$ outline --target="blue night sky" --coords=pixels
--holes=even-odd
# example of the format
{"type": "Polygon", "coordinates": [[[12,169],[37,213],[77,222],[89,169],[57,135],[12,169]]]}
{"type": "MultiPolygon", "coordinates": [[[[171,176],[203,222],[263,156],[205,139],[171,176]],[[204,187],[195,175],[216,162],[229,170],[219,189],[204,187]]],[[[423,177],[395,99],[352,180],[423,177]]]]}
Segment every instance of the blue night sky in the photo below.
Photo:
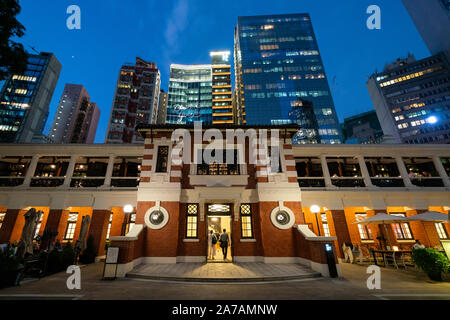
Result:
{"type": "Polygon", "coordinates": [[[26,46],[31,45],[39,51],[53,52],[61,63],[63,67],[50,107],[50,112],[45,131],[46,135],[52,123],[60,97],[66,83],[83,84],[89,93],[92,101],[97,103],[102,111],[96,139],[96,143],[103,143],[108,123],[118,72],[123,63],[134,62],[136,56],[156,63],[161,72],[162,88],[167,91],[170,63],[197,64],[210,63],[209,50],[226,49],[233,51],[233,34],[238,16],[293,13],[310,13],[340,121],[349,116],[373,109],[366,85],[366,77],[389,62],[410,52],[420,59],[428,56],[429,52],[400,0],[349,0],[345,1],[325,0],[318,1],[304,0],[230,0],[226,1],[196,0],[136,0],[132,1],[116,0],[48,0],[44,1],[21,0],[22,11],[18,19],[26,28],[26,34],[21,40],[26,46]],[[66,8],[73,3],[81,8],[82,20],[82,30],[68,30],[66,26],[66,8]],[[380,6],[382,15],[382,30],[370,30],[366,29],[367,7],[373,4],[380,6]]]}

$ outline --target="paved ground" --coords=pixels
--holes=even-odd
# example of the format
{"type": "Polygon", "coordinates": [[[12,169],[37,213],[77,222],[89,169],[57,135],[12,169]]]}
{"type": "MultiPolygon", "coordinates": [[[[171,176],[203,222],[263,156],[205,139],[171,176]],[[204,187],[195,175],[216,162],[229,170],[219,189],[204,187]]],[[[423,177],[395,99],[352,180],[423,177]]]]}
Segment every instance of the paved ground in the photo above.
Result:
{"type": "Polygon", "coordinates": [[[198,263],[182,263],[170,265],[156,264],[142,265],[135,268],[129,275],[130,277],[137,278],[173,280],[184,280],[188,281],[199,280],[203,281],[208,280],[220,281],[225,280],[243,281],[253,280],[251,281],[274,280],[289,280],[307,278],[313,278],[321,275],[320,274],[298,264],[275,264],[253,263],[210,263],[206,264],[198,263]]]}
{"type": "Polygon", "coordinates": [[[428,280],[422,273],[417,272],[382,268],[381,279],[382,290],[368,290],[366,286],[367,276],[365,266],[342,264],[345,279],[332,279],[320,278],[279,282],[237,283],[213,284],[157,281],[134,279],[123,279],[112,281],[104,281],[100,280],[103,267],[101,263],[82,268],[82,289],[71,291],[67,289],[66,284],[68,274],[60,273],[40,280],[27,283],[17,287],[0,290],[0,299],[97,299],[126,300],[130,299],[157,300],[218,300],[222,299],[239,300],[304,300],[317,299],[321,300],[334,299],[352,300],[395,299],[450,299],[450,282],[439,283],[428,280]]]}

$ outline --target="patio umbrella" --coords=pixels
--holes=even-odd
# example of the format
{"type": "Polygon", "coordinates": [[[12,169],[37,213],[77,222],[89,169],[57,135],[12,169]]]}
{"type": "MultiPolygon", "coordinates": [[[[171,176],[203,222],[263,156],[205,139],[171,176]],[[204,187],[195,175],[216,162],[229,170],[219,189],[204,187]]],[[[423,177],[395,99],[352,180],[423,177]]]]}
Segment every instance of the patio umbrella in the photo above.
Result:
{"type": "Polygon", "coordinates": [[[33,254],[33,240],[36,228],[41,216],[43,213],[42,211],[38,211],[34,208],[29,209],[24,215],[25,219],[25,223],[23,228],[20,242],[19,242],[17,255],[20,261],[24,258],[26,253],[33,254]]]}
{"type": "MultiPolygon", "coordinates": [[[[407,218],[409,221],[421,221],[424,228],[426,231],[424,222],[438,222],[449,223],[449,215],[434,211],[429,211],[417,215],[411,216],[407,218]]],[[[427,232],[425,232],[427,239],[431,246],[431,243],[427,232]]]]}
{"type": "Polygon", "coordinates": [[[407,218],[409,221],[421,221],[438,222],[449,223],[449,215],[434,211],[429,211],[417,215],[411,216],[407,218]]]}
{"type": "Polygon", "coordinates": [[[91,220],[89,215],[87,215],[82,218],[80,233],[78,239],[75,246],[79,251],[80,252],[86,249],[86,238],[88,231],[89,225],[91,220]]]}
{"type": "Polygon", "coordinates": [[[384,213],[379,213],[374,216],[370,217],[358,222],[353,223],[355,224],[374,225],[378,225],[382,224],[384,227],[389,244],[392,248],[392,245],[390,239],[388,235],[386,224],[393,224],[405,222],[408,222],[407,218],[401,217],[402,216],[391,215],[384,213]]]}

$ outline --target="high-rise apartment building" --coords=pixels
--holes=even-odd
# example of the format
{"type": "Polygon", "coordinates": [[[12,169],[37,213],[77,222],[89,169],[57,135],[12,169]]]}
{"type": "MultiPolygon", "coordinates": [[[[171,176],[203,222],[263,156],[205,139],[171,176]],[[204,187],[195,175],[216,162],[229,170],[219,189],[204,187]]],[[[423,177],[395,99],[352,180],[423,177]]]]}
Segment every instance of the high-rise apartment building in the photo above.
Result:
{"type": "Polygon", "coordinates": [[[230,51],[211,51],[212,85],[212,112],[213,116],[212,121],[213,124],[230,124],[234,123],[233,114],[232,95],[231,74],[230,55],[230,51]]]}
{"type": "Polygon", "coordinates": [[[26,72],[22,75],[14,74],[10,75],[6,81],[1,92],[0,99],[0,142],[7,143],[31,143],[35,135],[41,135],[48,117],[49,107],[62,67],[60,63],[52,53],[43,53],[36,55],[29,55],[26,72]]]}
{"type": "Polygon", "coordinates": [[[61,97],[57,111],[50,132],[49,137],[56,143],[85,143],[90,144],[94,142],[100,115],[100,110],[96,103],[90,102],[90,97],[84,86],[73,84],[66,84],[65,88],[61,97]]]}
{"type": "Polygon", "coordinates": [[[187,124],[199,121],[206,124],[211,124],[213,119],[212,110],[212,70],[211,65],[186,65],[172,64],[170,70],[170,76],[168,98],[167,116],[166,123],[171,124],[187,124]]]}
{"type": "Polygon", "coordinates": [[[432,54],[433,56],[443,51],[446,55],[448,60],[450,60],[450,0],[402,0],[404,5],[409,13],[424,41],[432,54]]]}
{"type": "MultiPolygon", "coordinates": [[[[280,15],[239,17],[235,33],[235,62],[237,113],[238,123],[253,125],[258,124],[278,124],[293,123],[289,115],[297,112],[299,99],[304,99],[312,102],[318,126],[320,143],[342,143],[339,124],[330,90],[309,14],[289,14],[280,15]]],[[[303,128],[313,130],[315,128],[303,128]]]]}
{"type": "Polygon", "coordinates": [[[136,132],[135,128],[139,123],[152,124],[157,123],[157,117],[160,87],[160,73],[155,63],[149,62],[136,57],[136,64],[126,64],[121,67],[118,78],[105,143],[143,143],[143,139],[136,132]]]}
{"type": "Polygon", "coordinates": [[[165,124],[166,122],[167,113],[168,99],[168,93],[167,93],[162,89],[161,89],[159,97],[158,110],[157,120],[157,124],[165,124]]]}
{"type": "Polygon", "coordinates": [[[393,137],[396,143],[450,143],[450,72],[449,63],[444,53],[417,61],[412,55],[389,64],[384,68],[383,72],[371,75],[367,83],[368,90],[384,133],[393,137]]]}

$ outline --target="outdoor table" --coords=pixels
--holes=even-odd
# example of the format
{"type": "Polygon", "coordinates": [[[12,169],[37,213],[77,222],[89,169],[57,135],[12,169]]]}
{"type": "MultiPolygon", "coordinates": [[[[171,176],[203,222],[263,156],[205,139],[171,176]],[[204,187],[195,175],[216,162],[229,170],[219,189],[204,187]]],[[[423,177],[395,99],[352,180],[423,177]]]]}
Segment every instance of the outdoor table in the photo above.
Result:
{"type": "Polygon", "coordinates": [[[405,267],[406,269],[405,258],[405,254],[411,254],[412,252],[413,251],[403,250],[394,251],[392,250],[373,250],[373,254],[375,263],[377,266],[378,264],[376,256],[376,253],[380,253],[382,255],[383,259],[383,263],[386,268],[387,264],[387,257],[392,256],[394,266],[398,269],[398,265],[396,256],[398,254],[404,268],[405,267]]]}

